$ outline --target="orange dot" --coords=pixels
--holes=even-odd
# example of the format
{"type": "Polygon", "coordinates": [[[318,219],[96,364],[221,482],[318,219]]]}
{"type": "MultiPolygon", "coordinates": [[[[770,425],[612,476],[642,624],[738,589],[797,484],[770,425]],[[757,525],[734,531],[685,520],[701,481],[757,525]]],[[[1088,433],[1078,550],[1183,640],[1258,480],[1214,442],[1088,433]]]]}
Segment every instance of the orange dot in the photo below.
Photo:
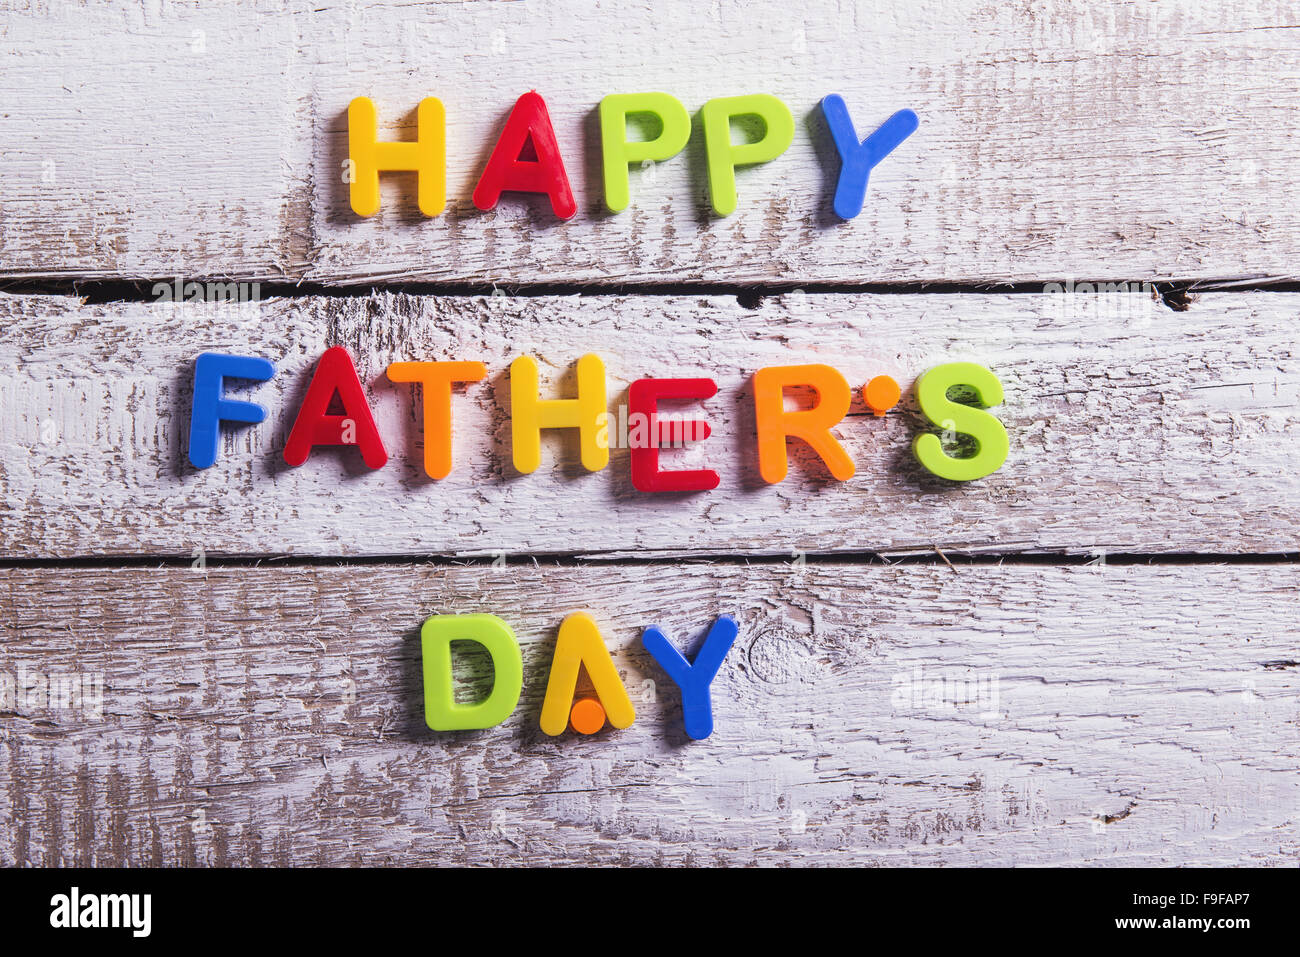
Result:
{"type": "Polygon", "coordinates": [[[862,394],[865,402],[875,415],[882,416],[897,404],[901,396],[901,390],[898,384],[891,376],[881,375],[873,378],[863,387],[862,394]]]}
{"type": "Polygon", "coordinates": [[[570,715],[571,724],[574,730],[585,735],[595,734],[603,728],[606,720],[606,712],[597,698],[583,698],[578,700],[573,704],[570,715]]]}

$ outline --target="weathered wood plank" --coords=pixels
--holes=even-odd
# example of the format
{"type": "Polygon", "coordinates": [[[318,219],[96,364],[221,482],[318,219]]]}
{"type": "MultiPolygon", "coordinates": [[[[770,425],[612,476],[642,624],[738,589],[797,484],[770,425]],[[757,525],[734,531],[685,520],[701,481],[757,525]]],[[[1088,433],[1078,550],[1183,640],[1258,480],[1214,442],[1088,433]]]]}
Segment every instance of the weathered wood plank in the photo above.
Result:
{"type": "Polygon", "coordinates": [[[1299,92],[1278,78],[1300,73],[1300,46],[1290,3],[1272,0],[1216,5],[1186,0],[989,4],[980,0],[791,4],[778,0],[633,0],[594,9],[579,0],[545,3],[306,4],[294,0],[212,7],[164,2],[36,5],[11,0],[4,5],[0,84],[6,106],[0,125],[0,276],[236,276],[365,283],[378,280],[984,282],[1052,277],[1213,279],[1294,276],[1300,233],[1289,173],[1300,165],[1299,92]],[[686,154],[635,177],[633,207],[617,217],[603,214],[595,108],[604,94],[664,88],[695,112],[709,97],[769,91],[790,104],[798,125],[794,145],[776,162],[740,172],[741,209],[721,221],[709,215],[698,129],[686,154]],[[383,213],[363,222],[349,212],[344,177],[347,102],[363,93],[377,100],[385,137],[414,136],[412,112],[422,95],[441,96],[448,110],[449,212],[430,222],[415,213],[410,182],[385,182],[383,213]],[[510,106],[530,86],[546,95],[578,200],[579,217],[562,226],[543,205],[511,199],[490,215],[474,210],[469,195],[510,106]],[[843,94],[863,135],[903,106],[919,112],[921,129],[873,173],[866,211],[848,225],[833,219],[829,201],[837,166],[815,106],[831,91],[843,94]]]}
{"type": "Polygon", "coordinates": [[[1300,549],[1300,518],[1287,505],[1300,499],[1300,357],[1296,354],[1295,294],[1207,295],[1188,312],[1174,313],[1140,296],[786,296],[747,310],[728,297],[421,298],[397,296],[276,300],[242,306],[127,304],[80,306],[68,298],[0,297],[0,555],[33,557],[99,554],[318,554],[665,553],[790,555],[794,551],[907,553],[940,548],[964,551],[1280,552],[1300,549]],[[908,393],[898,410],[878,420],[856,399],[850,415],[836,431],[859,470],[847,483],[829,482],[818,460],[798,447],[788,481],[769,487],[757,475],[750,376],[765,365],[828,361],[856,385],[884,372],[905,385],[934,364],[965,359],[983,362],[1004,382],[1012,454],[999,473],[960,486],[930,476],[913,459],[909,445],[923,424],[908,393]],[[570,364],[590,350],[606,361],[611,411],[627,401],[626,384],[644,375],[706,375],[719,381],[720,394],[700,407],[715,435],[692,450],[666,453],[665,466],[711,465],[722,474],[717,491],[687,496],[647,496],[631,487],[626,449],[614,449],[604,472],[583,472],[571,433],[546,436],[542,469],[523,477],[511,465],[508,365],[521,352],[540,357],[545,395],[559,395],[570,364]],[[299,469],[284,466],[283,445],[317,358],[332,344],[344,344],[355,356],[391,457],[387,467],[370,473],[352,449],[321,449],[299,469]],[[229,429],[216,467],[198,473],[186,461],[193,358],[208,349],[269,357],[281,368],[275,379],[246,393],[270,409],[266,424],[229,429]],[[389,384],[383,372],[390,360],[481,359],[490,377],[454,395],[455,470],[441,483],[424,478],[419,404],[411,387],[389,384]]]}
{"type": "Polygon", "coordinates": [[[557,567],[440,566],[0,570],[0,672],[34,676],[97,675],[103,683],[101,712],[22,706],[0,716],[0,863],[14,864],[502,863],[506,862],[1064,864],[1296,864],[1300,805],[1295,567],[1283,566],[976,567],[820,565],[557,567]],[[514,625],[524,649],[525,693],[516,714],[498,729],[442,736],[424,728],[417,628],[430,613],[496,612],[514,625]],[[557,623],[579,607],[595,614],[640,711],[633,727],[587,739],[545,737],[536,725],[557,623]],[[655,622],[686,647],[719,612],[736,615],[742,633],[715,682],[715,735],[700,743],[685,742],[673,687],[639,646],[640,629],[655,622]]]}
{"type": "Polygon", "coordinates": [[[301,92],[294,89],[292,14],[274,5],[197,9],[159,0],[105,4],[3,2],[0,84],[5,108],[0,124],[0,169],[7,184],[0,201],[0,274],[14,276],[187,275],[192,272],[278,274],[288,267],[288,250],[302,247],[298,235],[303,172],[289,165],[301,135],[301,92]]]}

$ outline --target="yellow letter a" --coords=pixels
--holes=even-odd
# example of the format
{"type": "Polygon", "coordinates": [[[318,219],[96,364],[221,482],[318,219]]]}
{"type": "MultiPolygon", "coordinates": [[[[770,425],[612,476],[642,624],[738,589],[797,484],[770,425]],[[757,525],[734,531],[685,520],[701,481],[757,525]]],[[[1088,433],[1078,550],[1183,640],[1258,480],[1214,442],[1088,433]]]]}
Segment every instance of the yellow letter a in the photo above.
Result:
{"type": "Polygon", "coordinates": [[[568,725],[580,666],[584,664],[610,724],[618,730],[630,726],[635,718],[635,710],[594,621],[587,613],[577,612],[566,617],[560,627],[540,718],[541,731],[552,736],[563,734],[568,725]]]}

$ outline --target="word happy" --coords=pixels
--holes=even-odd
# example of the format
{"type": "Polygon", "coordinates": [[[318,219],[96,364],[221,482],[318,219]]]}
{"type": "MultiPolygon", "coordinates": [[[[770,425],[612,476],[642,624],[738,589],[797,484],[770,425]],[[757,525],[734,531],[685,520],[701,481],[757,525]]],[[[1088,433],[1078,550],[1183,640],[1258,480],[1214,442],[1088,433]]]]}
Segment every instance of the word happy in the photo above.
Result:
{"type": "MultiPolygon", "coordinates": [[[[376,106],[368,97],[356,97],[348,107],[349,157],[345,166],[352,211],[363,218],[380,211],[380,172],[416,172],[418,209],[426,216],[437,217],[446,206],[446,118],[443,103],[435,97],[422,98],[417,108],[417,140],[401,142],[378,142],[376,106]]],[[[494,209],[504,191],[546,194],[556,217],[567,221],[578,209],[546,104],[535,90],[519,97],[472,193],[473,205],[482,210],[494,209]]],[[[774,161],[791,145],[796,127],[789,107],[767,93],[710,99],[700,110],[711,204],[717,216],[729,216],[737,207],[735,168],[774,161]],[[758,121],[764,133],[751,143],[732,141],[732,120],[758,121]]],[[[629,206],[629,167],[665,162],[685,150],[693,127],[686,107],[669,93],[647,92],[605,96],[599,108],[606,207],[616,214],[629,206]],[[651,119],[659,133],[649,140],[628,140],[628,118],[651,119]]],[[[831,93],[819,105],[841,163],[832,208],[841,219],[854,219],[863,209],[870,171],[919,127],[918,117],[912,110],[900,110],[860,143],[843,97],[831,93]]]]}

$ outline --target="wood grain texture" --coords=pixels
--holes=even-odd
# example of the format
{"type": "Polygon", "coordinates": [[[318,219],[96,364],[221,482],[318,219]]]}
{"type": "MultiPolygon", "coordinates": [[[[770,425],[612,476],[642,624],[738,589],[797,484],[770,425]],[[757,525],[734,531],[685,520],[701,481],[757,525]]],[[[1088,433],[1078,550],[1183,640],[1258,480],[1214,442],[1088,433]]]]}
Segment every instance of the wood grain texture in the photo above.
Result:
{"type": "Polygon", "coordinates": [[[833,295],[780,297],[748,310],[727,297],[422,298],[402,296],[276,300],[242,306],[129,304],[79,306],[67,298],[0,297],[0,483],[4,513],[0,553],[12,557],[149,554],[455,555],[505,553],[790,555],[793,551],[911,553],[939,548],[975,552],[1286,552],[1300,548],[1300,525],[1291,504],[1300,499],[1300,356],[1296,356],[1295,294],[1220,294],[1204,297],[1189,312],[1175,313],[1140,296],[833,295]],[[665,453],[665,467],[713,466],[723,475],[719,489],[698,495],[646,495],[631,487],[626,449],[614,449],[606,470],[588,474],[577,463],[576,435],[559,431],[544,438],[542,469],[520,476],[511,465],[508,365],[521,352],[540,357],[545,395],[563,395],[572,362],[592,350],[606,361],[611,411],[626,402],[626,384],[646,374],[715,377],[721,393],[702,406],[667,411],[708,417],[715,435],[691,450],[665,453]],[[769,487],[757,475],[750,376],[764,365],[830,362],[856,386],[884,372],[909,390],[896,412],[877,419],[856,399],[850,415],[836,430],[859,470],[847,483],[830,481],[818,459],[793,443],[791,478],[769,487]],[[982,362],[1002,379],[1012,452],[999,473],[962,485],[933,478],[914,461],[909,445],[923,425],[910,394],[912,379],[935,364],[966,359],[982,362]],[[354,354],[391,456],[388,466],[371,473],[353,449],[320,449],[300,468],[285,467],[281,451],[315,363],[329,344],[354,354]],[[256,428],[227,428],[217,466],[197,472],[186,461],[193,357],[207,350],[266,356],[280,367],[271,383],[231,393],[266,404],[269,420],[256,428]],[[489,379],[455,393],[454,472],[440,483],[423,478],[420,404],[412,387],[388,383],[383,371],[391,360],[474,359],[488,363],[489,379]]]}
{"type": "MultiPolygon", "coordinates": [[[[0,557],[37,567],[0,567],[0,865],[517,864],[1300,864],[1300,686],[1296,564],[1206,564],[1207,553],[1300,552],[1300,384],[1295,293],[1207,294],[1181,314],[1140,295],[778,295],[747,309],[731,297],[620,295],[638,284],[1046,283],[1054,279],[1252,281],[1294,278],[1300,231],[1294,188],[1300,33],[1284,0],[1089,0],[1085,2],[677,0],[380,3],[0,2],[0,280],[230,278],[360,287],[418,281],[583,284],[604,295],[557,297],[302,296],[246,304],[82,303],[72,297],[0,295],[0,557]],[[611,412],[642,375],[707,375],[722,389],[704,408],[714,438],[665,462],[720,470],[715,493],[661,498],[634,492],[624,449],[601,474],[583,473],[569,438],[544,439],[543,469],[522,477],[510,465],[507,363],[521,352],[539,357],[547,394],[571,387],[570,363],[591,350],[607,362],[611,412]],[[710,215],[698,124],[685,154],[632,176],[632,208],[614,217],[602,208],[596,104],[607,92],[673,92],[694,114],[709,97],[768,91],[791,105],[796,142],[777,162],[740,171],[737,214],[710,215]],[[796,450],[789,482],[769,488],[757,477],[749,378],[760,366],[830,362],[855,385],[884,372],[905,386],[901,408],[877,420],[858,401],[837,431],[859,472],[841,484],[796,450]],[[514,717],[490,731],[440,736],[423,725],[418,626],[428,614],[482,612],[505,616],[523,644],[526,690],[514,717]],[[1011,457],[994,477],[960,487],[928,476],[909,453],[921,423],[909,386],[927,367],[961,359],[987,364],[1004,382],[1011,457]],[[384,138],[412,137],[416,102],[436,94],[448,107],[449,210],[433,221],[415,213],[412,177],[384,177],[381,215],[353,217],[343,179],[348,100],[374,97],[384,138]],[[551,740],[536,725],[557,625],[579,608],[598,619],[640,714],[629,730],[551,740]],[[513,101],[531,86],[546,96],[580,207],[573,222],[556,223],[545,202],[512,197],[485,214],[468,197],[513,101]],[[320,451],[292,470],[280,453],[316,359],[336,343],[355,355],[392,460],[372,474],[351,450],[320,451]],[[275,381],[237,393],[269,407],[263,426],[225,432],[217,467],[197,473],[185,462],[193,358],[206,349],[267,356],[280,368],[275,381]],[[831,91],[844,95],[862,136],[903,106],[918,111],[921,129],[873,172],[864,213],[843,224],[829,210],[837,163],[815,107],[831,91]],[[735,614],[742,631],[715,684],[715,736],[687,742],[675,690],[638,642],[651,623],[689,650],[718,613],[735,614]],[[423,478],[418,394],[383,378],[390,360],[482,359],[489,379],[455,392],[455,472],[441,483],[423,478]],[[926,553],[1196,553],[1195,565],[875,565],[845,557],[926,553]],[[197,565],[77,567],[63,558],[180,556],[197,565]],[[376,563],[275,565],[281,554],[388,557],[376,563]],[[221,554],[269,558],[264,566],[204,564],[221,554]],[[832,559],[749,564],[748,555],[832,559]],[[546,554],[604,560],[555,565],[546,554]]],[[[483,662],[468,658],[460,685],[483,690],[483,662]]]]}
{"type": "Polygon", "coordinates": [[[1280,0],[1208,4],[1194,0],[989,3],[979,0],[791,4],[776,0],[637,0],[593,6],[580,0],[406,4],[273,2],[214,6],[156,0],[102,4],[7,2],[2,5],[0,156],[0,276],[304,278],[332,284],[403,280],[550,282],[1000,282],[1063,277],[1209,279],[1293,277],[1300,236],[1290,174],[1300,163],[1294,118],[1300,95],[1284,78],[1300,72],[1300,46],[1291,4],[1280,0]],[[740,210],[725,220],[709,214],[698,128],[686,153],[633,178],[633,207],[616,217],[603,213],[596,106],[605,93],[661,89],[676,95],[693,113],[711,97],[766,91],[782,98],[796,115],[796,142],[777,162],[740,171],[740,210]],[[414,136],[414,106],[426,94],[442,98],[448,111],[448,212],[432,222],[415,212],[411,177],[386,177],[381,215],[361,221],[349,211],[344,180],[347,102],[363,93],[377,100],[384,137],[414,136]],[[568,225],[556,222],[543,202],[509,198],[492,214],[473,209],[469,195],[513,102],[531,86],[546,96],[581,211],[568,225]],[[921,129],[875,170],[863,215],[843,224],[829,210],[838,163],[816,107],[822,95],[842,93],[863,136],[900,107],[917,110],[921,129]]]}
{"type": "Polygon", "coordinates": [[[683,565],[623,567],[442,566],[0,570],[0,673],[101,675],[101,715],[39,707],[16,709],[0,721],[0,864],[454,864],[535,863],[1296,864],[1300,749],[1293,566],[965,567],[812,564],[806,567],[683,565]],[[525,692],[516,714],[495,730],[437,735],[423,726],[418,627],[428,614],[495,612],[513,624],[524,650],[525,692]],[[633,727],[588,738],[543,736],[536,723],[558,621],[579,607],[592,610],[639,709],[633,727]],[[742,630],[714,685],[716,732],[702,743],[685,741],[674,687],[640,648],[640,629],[654,622],[689,652],[716,613],[735,614],[742,630]],[[961,681],[935,695],[932,681],[961,681]]]}

